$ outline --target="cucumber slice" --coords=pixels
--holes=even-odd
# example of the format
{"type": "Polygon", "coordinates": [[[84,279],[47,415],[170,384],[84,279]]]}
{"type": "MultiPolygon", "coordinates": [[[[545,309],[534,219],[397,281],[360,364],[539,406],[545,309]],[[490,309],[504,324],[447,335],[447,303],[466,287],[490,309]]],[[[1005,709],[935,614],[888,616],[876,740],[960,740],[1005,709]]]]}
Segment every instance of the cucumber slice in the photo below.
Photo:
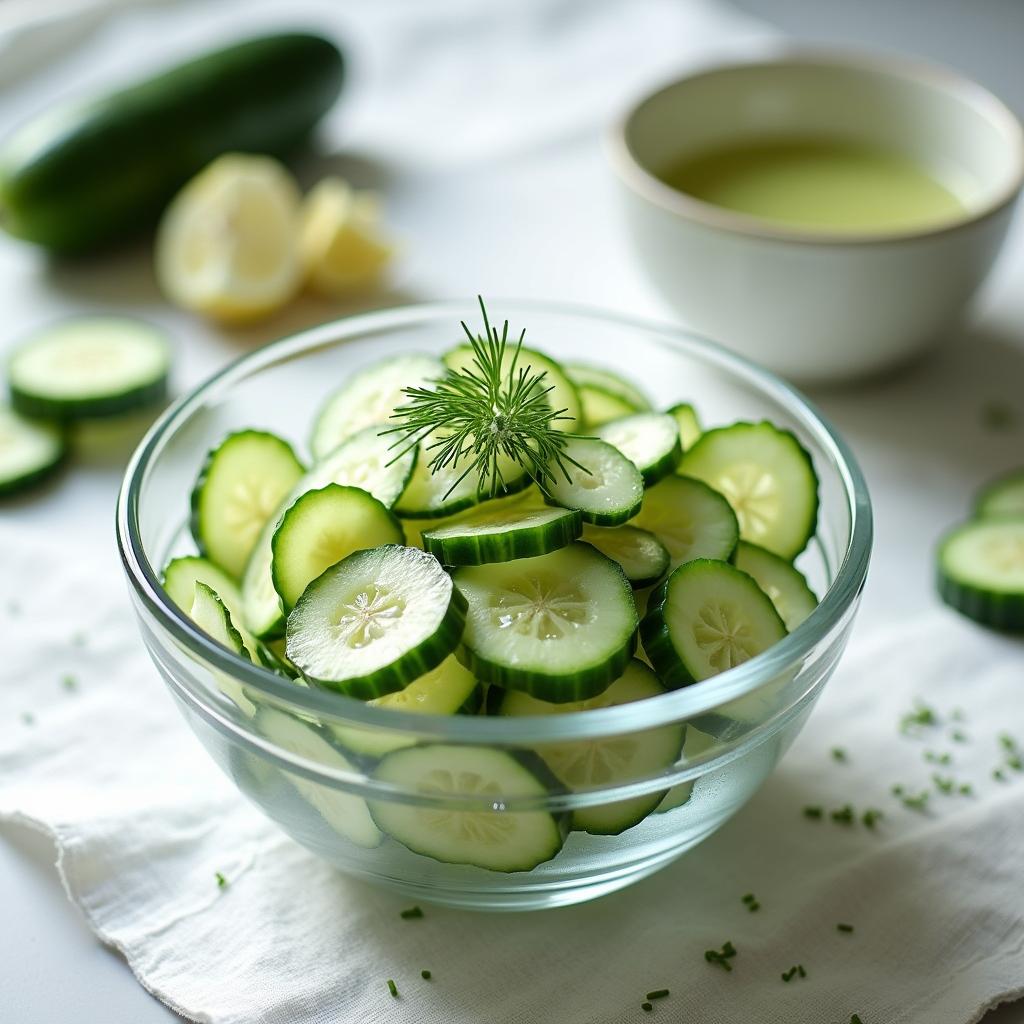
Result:
{"type": "Polygon", "coordinates": [[[978,495],[975,504],[974,515],[979,518],[1003,515],[1024,516],[1024,469],[1020,469],[1003,476],[986,485],[978,495]]]}
{"type": "Polygon", "coordinates": [[[371,801],[370,809],[377,826],[411,851],[444,863],[469,865],[492,871],[508,872],[527,871],[554,857],[562,848],[568,825],[567,816],[545,811],[508,811],[504,809],[506,799],[542,797],[557,787],[538,758],[492,748],[436,744],[405,748],[386,755],[372,773],[375,779],[435,800],[441,797],[486,800],[490,807],[479,810],[460,810],[443,806],[418,806],[389,801],[371,801]]]}
{"type": "Polygon", "coordinates": [[[215,562],[236,578],[241,577],[261,531],[302,476],[304,468],[287,442],[271,433],[255,430],[244,430],[230,434],[208,455],[191,494],[191,532],[201,553],[215,562]]]}
{"type": "Polygon", "coordinates": [[[321,489],[331,484],[361,488],[390,509],[408,483],[416,458],[416,450],[397,456],[389,450],[390,441],[379,434],[381,427],[372,426],[349,438],[307,472],[284,500],[277,514],[268,521],[254,547],[242,580],[243,618],[250,631],[260,638],[275,638],[284,632],[285,620],[280,598],[274,586],[272,571],[273,560],[272,541],[280,518],[297,498],[308,491],[321,489]]]}
{"type": "Polygon", "coordinates": [[[584,424],[587,430],[592,430],[614,420],[642,411],[621,397],[601,387],[585,385],[577,387],[581,402],[584,424]]]}
{"type": "Polygon", "coordinates": [[[583,526],[583,540],[595,547],[603,554],[619,564],[634,589],[639,589],[656,583],[668,572],[670,565],[670,555],[668,550],[655,534],[643,529],[629,525],[608,528],[588,525],[583,526]]]}
{"type": "MultiPolygon", "coordinates": [[[[576,433],[582,428],[582,407],[577,390],[559,363],[538,351],[524,346],[519,348],[514,344],[508,344],[502,366],[506,378],[513,368],[517,376],[522,369],[533,375],[544,374],[540,386],[543,391],[549,389],[548,401],[554,413],[559,413],[566,418],[557,420],[558,428],[569,433],[576,433]]],[[[456,371],[473,370],[475,366],[473,349],[468,345],[461,345],[447,352],[442,358],[448,368],[456,371]]]]}
{"type": "Polygon", "coordinates": [[[497,498],[485,500],[469,509],[443,519],[424,520],[420,519],[402,520],[407,545],[423,548],[422,534],[427,531],[458,524],[467,523],[480,524],[503,521],[510,513],[547,507],[538,488],[531,486],[525,490],[511,495],[503,495],[497,498]]]}
{"type": "Polygon", "coordinates": [[[654,533],[670,552],[672,568],[695,558],[730,559],[734,553],[739,536],[739,524],[732,508],[722,495],[699,481],[681,476],[669,476],[645,493],[641,510],[630,524],[654,533]]]}
{"type": "Polygon", "coordinates": [[[817,606],[818,601],[803,575],[789,562],[777,555],[749,542],[741,541],[737,547],[734,562],[737,568],[749,574],[772,601],[784,622],[790,633],[805,620],[817,606]]]}
{"type": "Polygon", "coordinates": [[[371,699],[398,690],[441,663],[457,647],[465,621],[465,602],[435,558],[416,549],[394,545],[355,552],[331,567],[306,587],[286,621],[287,656],[309,680],[362,699],[371,699]]]}
{"type": "Polygon", "coordinates": [[[279,674],[294,680],[298,678],[300,674],[293,664],[287,658],[283,639],[279,638],[275,640],[267,641],[255,640],[256,651],[261,662],[267,667],[279,674]]]}
{"type": "Polygon", "coordinates": [[[588,387],[596,388],[617,397],[630,406],[632,411],[637,412],[649,410],[651,406],[649,399],[639,387],[619,374],[604,367],[583,363],[574,362],[564,364],[564,371],[577,388],[588,387]]]}
{"type": "Polygon", "coordinates": [[[582,521],[579,511],[559,508],[545,508],[509,513],[506,518],[482,522],[468,522],[444,526],[422,532],[423,548],[445,565],[474,565],[507,561],[546,554],[570,544],[581,535],[582,521]]]}
{"type": "Polygon", "coordinates": [[[15,349],[8,362],[8,377],[12,406],[24,415],[61,420],[107,416],[154,403],[165,398],[171,353],[165,335],[151,325],[125,317],[91,316],[71,318],[43,329],[15,349]]]}
{"type": "MultiPolygon", "coordinates": [[[[330,787],[324,783],[315,783],[302,776],[282,770],[284,776],[306,802],[316,809],[332,831],[355,845],[365,848],[374,848],[380,844],[382,836],[371,816],[365,801],[358,796],[330,787]]],[[[255,720],[255,729],[274,744],[305,759],[348,772],[357,778],[362,773],[346,757],[326,740],[315,728],[292,716],[265,706],[260,708],[255,720]]]]}
{"type": "Polygon", "coordinates": [[[651,597],[648,613],[641,624],[641,636],[645,652],[662,682],[673,689],[703,680],[742,663],[762,652],[787,635],[785,625],[771,601],[750,576],[724,561],[698,559],[680,565],[651,597]]]}
{"type": "MultiPolygon", "coordinates": [[[[556,777],[571,791],[626,783],[648,777],[673,765],[680,755],[686,730],[684,723],[673,724],[614,737],[542,745],[536,750],[556,777]]],[[[649,667],[634,659],[627,666],[623,674],[601,694],[588,700],[563,704],[551,704],[517,691],[505,691],[497,709],[498,715],[521,716],[577,712],[619,705],[660,695],[666,691],[649,667]]],[[[572,828],[593,834],[617,835],[639,823],[661,803],[666,791],[662,790],[639,797],[577,809],[573,813],[572,828]]]]}
{"type": "Polygon", "coordinates": [[[308,584],[327,569],[355,551],[390,544],[404,544],[404,534],[397,518],[375,498],[360,488],[330,484],[323,488],[305,493],[286,511],[272,537],[272,575],[275,588],[287,610],[292,608],[308,584]]]}
{"type": "MultiPolygon", "coordinates": [[[[467,474],[466,460],[461,460],[458,466],[447,466],[435,472],[429,466],[433,454],[429,440],[420,445],[415,467],[407,486],[395,504],[395,511],[405,519],[433,519],[450,516],[478,504],[486,498],[488,492],[481,489],[479,473],[474,471],[467,474]]],[[[499,456],[499,467],[505,495],[516,493],[530,485],[531,479],[524,467],[506,456],[499,456]]]]}
{"type": "MultiPolygon", "coordinates": [[[[187,614],[197,626],[213,639],[245,661],[256,661],[251,650],[246,647],[241,633],[233,624],[229,610],[216,592],[204,583],[197,581],[194,585],[193,600],[187,614]]],[[[253,717],[257,708],[240,683],[222,671],[212,670],[212,674],[219,689],[248,717],[253,717]]]]}
{"type": "Polygon", "coordinates": [[[25,490],[46,478],[60,466],[66,453],[65,439],[60,428],[54,424],[26,418],[0,403],[0,496],[12,494],[25,490]]]}
{"type": "Polygon", "coordinates": [[[387,424],[395,408],[408,401],[404,389],[428,386],[443,376],[446,369],[439,359],[425,354],[414,353],[382,360],[356,373],[325,401],[314,423],[310,444],[314,459],[322,459],[348,438],[374,424],[387,424]]]}
{"type": "Polygon", "coordinates": [[[555,471],[554,480],[547,485],[547,500],[552,504],[579,510],[585,522],[608,526],[620,525],[633,517],[639,510],[644,497],[643,477],[635,465],[613,446],[601,440],[589,438],[571,438],[565,446],[564,453],[585,469],[568,465],[568,479],[559,471],[555,471]]]}
{"type": "Polygon", "coordinates": [[[596,436],[617,448],[640,470],[645,486],[649,487],[674,472],[683,454],[676,420],[667,413],[647,413],[636,414],[608,423],[596,432],[596,436]]]}
{"type": "Polygon", "coordinates": [[[810,456],[792,433],[763,421],[759,423],[738,423],[706,432],[684,455],[679,467],[680,473],[702,480],[728,499],[739,519],[741,537],[790,560],[803,550],[816,529],[818,506],[818,483],[810,456]]]}
{"type": "Polygon", "coordinates": [[[623,670],[634,650],[637,619],[631,588],[619,566],[588,545],[576,543],[549,554],[483,566],[460,567],[455,573],[455,585],[468,604],[462,659],[480,679],[506,688],[523,690],[542,699],[559,703],[587,699],[603,691],[623,670]]]}
{"type": "MultiPolygon", "coordinates": [[[[371,705],[416,713],[439,715],[476,714],[482,701],[482,686],[470,672],[462,666],[454,655],[450,655],[436,667],[397,692],[369,701],[371,705]]],[[[391,751],[416,744],[415,738],[389,729],[332,725],[327,727],[334,739],[347,749],[360,756],[378,758],[391,751]]]]}
{"type": "Polygon", "coordinates": [[[675,419],[679,432],[681,445],[684,451],[689,450],[702,434],[702,428],[695,409],[690,403],[679,403],[669,408],[666,412],[675,419]]]}
{"type": "Polygon", "coordinates": [[[1011,632],[1024,631],[1024,516],[999,516],[968,523],[954,529],[941,540],[938,551],[938,590],[943,601],[966,616],[984,625],[1011,632]]]}

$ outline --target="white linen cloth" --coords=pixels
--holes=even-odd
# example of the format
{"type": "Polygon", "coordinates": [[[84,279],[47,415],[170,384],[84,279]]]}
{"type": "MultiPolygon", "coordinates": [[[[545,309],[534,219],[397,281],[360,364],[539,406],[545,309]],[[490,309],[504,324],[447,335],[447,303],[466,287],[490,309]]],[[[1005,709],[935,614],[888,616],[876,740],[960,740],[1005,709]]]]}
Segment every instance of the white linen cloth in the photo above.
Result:
{"type": "MultiPolygon", "coordinates": [[[[0,816],[31,824],[55,836],[64,884],[99,936],[121,949],[144,985],[186,1017],[220,1024],[406,1021],[598,1024],[644,1018],[638,1004],[649,989],[673,990],[652,1015],[691,1024],[731,1021],[843,1024],[856,1012],[866,1024],[975,1021],[989,1004],[1024,993],[1020,831],[1024,777],[993,781],[1000,728],[1024,737],[1019,697],[1021,650],[942,613],[856,645],[798,743],[757,798],[714,838],[651,880],[589,906],[523,916],[479,916],[427,907],[424,921],[400,921],[401,898],[344,879],[277,832],[222,778],[177,716],[136,636],[114,552],[69,549],[0,527],[0,816]],[[949,743],[950,725],[918,742],[899,735],[895,723],[917,695],[946,711],[963,705],[970,744],[949,743]],[[932,795],[928,816],[905,810],[887,791],[894,782],[921,789],[934,770],[974,784],[974,797],[932,795]],[[886,809],[878,832],[803,819],[803,804],[841,805],[886,809]],[[740,951],[730,974],[705,964],[703,951],[730,939],[740,951]],[[957,754],[950,769],[923,762],[926,748],[957,754]],[[784,984],[778,975],[797,962],[809,976],[784,984]],[[751,915],[739,900],[754,891],[763,908],[751,915]],[[836,744],[850,752],[846,765],[830,760],[836,744]],[[403,995],[394,1001],[384,985],[393,976],[403,995]],[[856,926],[852,936],[835,931],[840,920],[856,926]]],[[[762,28],[719,7],[683,0],[551,0],[487,5],[471,0],[362,0],[347,3],[289,4],[287,22],[338,31],[354,57],[350,84],[325,136],[347,154],[340,168],[386,191],[393,218],[408,237],[400,282],[411,293],[547,294],[563,238],[577,265],[558,268],[559,296],[643,308],[648,296],[608,253],[605,223],[579,202],[607,200],[597,144],[599,129],[630,94],[685,64],[771,42],[762,28]],[[472,280],[465,280],[467,236],[473,238],[472,280]]],[[[152,4],[117,16],[61,61],[0,96],[4,125],[85,83],[131,76],[193,49],[283,22],[279,3],[152,4]]],[[[0,267],[16,275],[8,299],[23,321],[33,301],[42,313],[54,300],[3,250],[0,267]]],[[[126,295],[98,273],[88,299],[105,307],[126,295]]],[[[148,315],[169,320],[145,282],[132,302],[148,315]]],[[[220,357],[228,351],[213,331],[190,331],[220,357]]],[[[206,367],[200,345],[186,350],[188,377],[206,367]]]]}
{"type": "Polygon", "coordinates": [[[698,1024],[734,1021],[797,1024],[846,1024],[856,1012],[865,1024],[968,1024],[997,1002],[1024,994],[1024,901],[1021,887],[1024,774],[1006,765],[999,736],[1006,732],[1024,747],[1020,644],[993,636],[945,612],[935,612],[860,644],[841,666],[795,745],[754,800],[717,834],[654,877],[590,905],[524,915],[484,915],[425,906],[424,920],[401,920],[406,898],[347,879],[284,837],[224,779],[180,719],[140,644],[114,553],[96,563],[76,551],[0,530],[5,572],[0,580],[0,630],[5,638],[0,684],[0,815],[45,830],[57,841],[61,879],[97,934],[121,950],[144,986],[186,1017],[211,1024],[318,1024],[377,1021],[614,1024],[643,1017],[639,1005],[647,991],[667,987],[673,994],[655,1008],[662,1019],[698,1024]],[[835,823],[829,813],[846,804],[885,811],[876,829],[835,823]],[[904,736],[898,725],[917,699],[935,709],[942,723],[904,736]],[[730,940],[739,949],[730,974],[705,962],[703,952],[730,940]],[[911,796],[931,789],[925,813],[907,809],[889,790],[897,783],[911,796]],[[932,773],[972,785],[972,795],[939,793],[932,773]],[[801,963],[808,975],[783,984],[780,974],[801,963]],[[949,766],[925,761],[926,753],[953,755],[949,766]],[[762,906],[752,914],[740,900],[750,891],[762,906]],[[824,807],[822,821],[803,817],[807,805],[824,807]],[[386,979],[396,979],[401,998],[390,997],[386,979]]]}

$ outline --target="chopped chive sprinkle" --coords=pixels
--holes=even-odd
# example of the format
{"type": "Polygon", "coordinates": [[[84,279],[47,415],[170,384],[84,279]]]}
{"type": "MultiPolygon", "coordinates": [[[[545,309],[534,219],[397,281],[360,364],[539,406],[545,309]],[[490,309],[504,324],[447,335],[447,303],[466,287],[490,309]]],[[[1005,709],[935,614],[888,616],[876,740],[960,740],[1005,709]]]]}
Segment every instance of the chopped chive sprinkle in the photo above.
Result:
{"type": "Polygon", "coordinates": [[[77,681],[76,677],[70,674],[65,674],[61,679],[61,684],[65,690],[72,691],[77,690],[77,681]]]}
{"type": "Polygon", "coordinates": [[[424,911],[417,905],[412,907],[405,909],[400,912],[400,917],[405,920],[419,919],[424,917],[424,911]]]}
{"type": "Polygon", "coordinates": [[[823,814],[823,808],[819,806],[810,805],[803,808],[803,814],[805,818],[818,820],[822,818],[823,814]]]}
{"type": "Polygon", "coordinates": [[[650,1002],[644,1001],[641,1005],[642,1010],[646,1012],[650,1012],[653,1010],[653,1006],[650,1002]]]}
{"type": "Polygon", "coordinates": [[[396,984],[393,979],[387,979],[387,986],[392,997],[398,998],[399,993],[396,984]]]}
{"type": "Polygon", "coordinates": [[[855,1013],[851,1015],[850,1024],[863,1024],[859,1014],[855,1013]]]}
{"type": "Polygon", "coordinates": [[[973,795],[973,788],[971,784],[967,783],[963,783],[958,787],[958,791],[960,795],[967,796],[973,795]]]}
{"type": "Polygon", "coordinates": [[[926,751],[923,756],[926,762],[943,766],[948,766],[952,764],[952,755],[947,752],[940,754],[933,751],[926,751]]]}
{"type": "Polygon", "coordinates": [[[31,726],[35,724],[35,718],[33,714],[29,712],[24,712],[21,717],[23,723],[28,726],[31,726]]]}
{"type": "Polygon", "coordinates": [[[737,955],[737,951],[730,941],[726,941],[723,945],[721,951],[712,949],[705,951],[704,956],[706,961],[717,965],[728,971],[732,971],[732,966],[729,960],[737,955]]]}
{"type": "Polygon", "coordinates": [[[847,804],[842,807],[831,812],[830,817],[834,822],[845,825],[852,825],[855,819],[853,809],[851,805],[847,804]]]}
{"type": "Polygon", "coordinates": [[[832,759],[838,762],[847,762],[847,753],[845,749],[841,747],[833,747],[831,750],[832,759]]]}
{"type": "Polygon", "coordinates": [[[670,989],[661,989],[646,993],[646,999],[650,1001],[656,1000],[668,997],[670,994],[670,989]]]}
{"type": "Polygon", "coordinates": [[[946,795],[950,795],[954,791],[955,783],[951,777],[945,777],[936,773],[931,776],[933,782],[937,790],[946,795]]]}
{"type": "Polygon", "coordinates": [[[967,742],[967,735],[960,730],[954,730],[951,734],[951,740],[958,743],[963,743],[967,742]]]}
{"type": "Polygon", "coordinates": [[[881,810],[873,808],[869,808],[864,813],[862,817],[862,821],[865,827],[869,829],[874,829],[876,825],[884,816],[881,810]]]}
{"type": "Polygon", "coordinates": [[[898,797],[902,796],[904,793],[904,789],[902,785],[896,784],[891,787],[891,794],[898,797]]]}
{"type": "Polygon", "coordinates": [[[793,977],[798,976],[802,978],[806,977],[806,972],[802,964],[796,964],[787,971],[782,973],[781,977],[783,981],[788,983],[793,977]]]}
{"type": "Polygon", "coordinates": [[[423,969],[420,973],[421,977],[425,980],[431,980],[432,975],[431,971],[427,969],[423,969]]]}
{"type": "Polygon", "coordinates": [[[918,701],[913,710],[903,715],[900,721],[900,731],[906,734],[914,732],[919,728],[931,727],[938,724],[938,717],[933,709],[918,701]]]}
{"type": "Polygon", "coordinates": [[[992,770],[992,778],[996,781],[1000,782],[1004,782],[1006,778],[1004,773],[1001,769],[997,768],[992,770]]]}
{"type": "Polygon", "coordinates": [[[1008,752],[1015,752],[1017,748],[1016,740],[1010,735],[1006,733],[1001,733],[998,737],[999,744],[1008,752]]]}
{"type": "Polygon", "coordinates": [[[807,977],[805,969],[802,964],[801,965],[797,965],[797,969],[800,977],[803,978],[807,977]]]}
{"type": "Polygon", "coordinates": [[[925,790],[914,796],[909,795],[902,797],[902,805],[908,809],[924,812],[926,808],[930,795],[928,791],[925,790]]]}
{"type": "Polygon", "coordinates": [[[854,931],[854,927],[852,925],[844,923],[838,923],[836,926],[838,931],[845,933],[851,933],[854,931]]]}
{"type": "Polygon", "coordinates": [[[747,907],[750,912],[755,912],[760,909],[760,904],[752,892],[742,896],[742,901],[747,907]]]}
{"type": "Polygon", "coordinates": [[[228,881],[224,875],[218,870],[215,874],[216,885],[220,889],[225,889],[228,885],[228,881]]]}

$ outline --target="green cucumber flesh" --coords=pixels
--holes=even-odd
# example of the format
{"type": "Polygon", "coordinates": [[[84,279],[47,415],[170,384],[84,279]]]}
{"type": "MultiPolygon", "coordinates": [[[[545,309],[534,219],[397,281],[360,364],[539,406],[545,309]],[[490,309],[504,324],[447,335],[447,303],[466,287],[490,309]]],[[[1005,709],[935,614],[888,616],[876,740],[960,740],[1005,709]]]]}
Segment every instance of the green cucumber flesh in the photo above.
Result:
{"type": "MultiPolygon", "coordinates": [[[[526,370],[530,376],[543,375],[538,387],[548,392],[547,399],[553,413],[561,415],[555,424],[562,431],[575,434],[583,427],[582,406],[576,388],[559,363],[536,350],[511,344],[506,347],[502,368],[506,381],[513,370],[517,376],[521,370],[526,370]]],[[[447,352],[443,357],[446,366],[453,371],[475,371],[474,353],[470,345],[461,345],[447,352]]]]}
{"type": "Polygon", "coordinates": [[[978,519],[1001,515],[1024,516],[1024,468],[1005,475],[991,482],[983,488],[976,498],[974,514],[978,519]]]}
{"type": "Polygon", "coordinates": [[[287,442],[273,434],[257,430],[243,430],[232,433],[210,452],[194,486],[191,497],[191,532],[200,551],[236,578],[241,577],[261,533],[277,512],[281,503],[303,476],[304,468],[287,442]]]}
{"type": "MultiPolygon", "coordinates": [[[[251,649],[247,648],[240,631],[234,626],[229,609],[216,592],[203,582],[195,581],[193,601],[187,613],[192,621],[211,638],[245,661],[257,661],[251,649]]],[[[256,713],[256,706],[239,682],[223,671],[211,670],[216,685],[246,716],[251,717],[256,713]]]]}
{"type": "Polygon", "coordinates": [[[1024,632],[1024,516],[1000,515],[967,523],[950,531],[940,542],[938,553],[938,591],[944,602],[958,611],[981,624],[1009,632],[1024,632]]]}
{"type": "MultiPolygon", "coordinates": [[[[396,408],[408,401],[406,388],[427,387],[444,375],[445,365],[435,357],[423,354],[413,353],[382,360],[355,373],[325,401],[314,423],[310,444],[315,459],[324,458],[346,439],[374,424],[394,425],[390,418],[396,408]]],[[[389,435],[393,443],[396,435],[389,435]]]]}
{"type": "Polygon", "coordinates": [[[509,513],[506,518],[481,522],[468,521],[424,531],[422,537],[425,550],[436,557],[442,564],[454,566],[502,562],[545,554],[563,547],[580,538],[582,521],[579,511],[548,507],[509,513]]]}
{"type": "Polygon", "coordinates": [[[585,363],[570,362],[564,364],[564,371],[577,388],[590,387],[599,389],[620,399],[623,403],[628,404],[634,413],[651,409],[651,403],[645,393],[636,385],[619,374],[604,367],[585,363]]]}
{"type": "MultiPolygon", "coordinates": [[[[454,655],[449,655],[445,660],[401,690],[366,702],[376,707],[420,714],[440,715],[475,714],[482,700],[482,686],[454,655]]],[[[408,734],[380,727],[329,725],[328,729],[335,741],[359,757],[379,758],[390,751],[415,744],[416,738],[408,734]]]]}
{"type": "Polygon", "coordinates": [[[623,671],[635,647],[637,616],[630,586],[620,567],[587,544],[575,543],[549,554],[483,566],[462,566],[454,572],[455,585],[468,604],[461,659],[482,680],[558,703],[587,699],[603,691],[623,671]]]}
{"type": "Polygon", "coordinates": [[[110,416],[157,403],[166,396],[171,354],[165,334],[150,325],[127,317],[103,316],[71,317],[41,330],[17,347],[8,360],[7,371],[12,406],[23,415],[58,420],[68,420],[110,416]]]}
{"type": "MultiPolygon", "coordinates": [[[[685,740],[683,747],[683,757],[687,760],[692,760],[704,754],[714,746],[716,741],[713,736],[696,728],[691,724],[687,724],[685,740]]],[[[674,810],[689,802],[697,780],[688,780],[674,786],[665,793],[663,798],[654,810],[659,814],[674,810]]]]}
{"type": "MultiPolygon", "coordinates": [[[[371,816],[366,803],[361,797],[282,769],[282,774],[308,804],[315,809],[333,832],[359,847],[374,848],[380,844],[382,836],[371,816]]],[[[254,724],[255,730],[276,746],[309,761],[356,776],[360,774],[357,767],[313,726],[279,710],[263,706],[257,713],[254,724]]]]}
{"type": "Polygon", "coordinates": [[[816,528],[818,508],[818,482],[810,456],[793,434],[762,420],[759,424],[742,422],[706,431],[684,455],[678,472],[703,481],[726,497],[737,514],[742,539],[755,543],[785,558],[792,559],[804,549],[816,528]]]}
{"type": "Polygon", "coordinates": [[[688,403],[679,403],[669,408],[666,412],[675,419],[680,437],[680,442],[684,452],[690,449],[702,434],[702,427],[698,416],[693,406],[688,403]]]}
{"type": "Polygon", "coordinates": [[[274,586],[272,540],[280,518],[297,498],[308,491],[321,489],[331,484],[361,488],[390,509],[408,483],[416,458],[415,450],[397,456],[389,449],[390,441],[380,434],[380,426],[371,426],[350,437],[314,466],[301,478],[263,529],[253,548],[242,579],[243,615],[247,628],[259,638],[275,638],[284,632],[285,620],[280,598],[274,586]]]}
{"type": "Polygon", "coordinates": [[[818,601],[802,573],[788,561],[763,548],[742,540],[738,545],[733,561],[737,568],[749,574],[772,601],[783,620],[789,633],[798,627],[816,608],[818,601]]]}
{"type": "Polygon", "coordinates": [[[304,33],[278,33],[246,40],[201,56],[107,96],[74,100],[47,110],[25,123],[0,147],[0,200],[7,232],[60,253],[84,253],[141,233],[154,224],[176,191],[217,156],[229,152],[288,155],[308,139],[316,122],[330,108],[340,91],[345,61],[335,45],[323,37],[304,33]]]}
{"type": "Polygon", "coordinates": [[[557,788],[539,759],[488,747],[433,744],[405,748],[387,754],[373,770],[373,779],[437,801],[463,799],[468,802],[486,800],[487,808],[460,809],[442,804],[418,806],[392,800],[370,801],[370,810],[378,827],[413,852],[447,864],[468,865],[495,872],[526,872],[560,853],[568,826],[567,816],[542,810],[528,811],[505,810],[506,800],[544,797],[557,788]]]}
{"type": "Polygon", "coordinates": [[[532,485],[525,490],[508,495],[501,495],[493,499],[487,499],[468,509],[444,518],[432,519],[401,519],[408,546],[424,548],[422,537],[424,532],[458,524],[469,523],[480,525],[491,522],[498,522],[507,518],[510,513],[545,507],[545,503],[539,489],[532,485]]]}
{"type": "Polygon", "coordinates": [[[55,424],[24,417],[5,405],[0,404],[0,496],[11,495],[26,490],[47,478],[61,465],[67,452],[63,431],[55,424]]]}
{"type": "Polygon", "coordinates": [[[673,689],[703,680],[743,663],[766,650],[786,635],[786,628],[770,599],[750,576],[724,561],[697,558],[678,567],[650,598],[649,609],[640,627],[644,650],[662,682],[673,689]]]}
{"type": "Polygon", "coordinates": [[[582,407],[583,422],[587,431],[592,431],[607,423],[635,413],[641,410],[621,397],[599,386],[585,385],[577,387],[582,407]]]}
{"type": "MultiPolygon", "coordinates": [[[[589,790],[637,781],[671,768],[680,755],[686,730],[683,723],[672,724],[607,738],[588,739],[540,745],[536,752],[569,791],[589,790]]],[[[552,704],[516,691],[504,691],[497,709],[497,715],[524,716],[579,712],[624,704],[657,696],[666,692],[653,672],[644,664],[634,659],[628,663],[624,672],[602,693],[588,700],[563,704],[552,704]]],[[[616,835],[639,823],[659,805],[667,793],[663,790],[601,805],[578,808],[573,813],[573,828],[595,834],[616,835]]]]}
{"type": "Polygon", "coordinates": [[[640,589],[658,582],[669,570],[671,558],[668,549],[653,532],[630,525],[611,527],[600,527],[587,524],[583,528],[582,539],[619,564],[634,589],[640,589]]]}
{"type": "Polygon", "coordinates": [[[398,520],[382,503],[360,488],[329,484],[323,488],[303,494],[286,510],[272,537],[272,575],[275,589],[287,611],[293,607],[308,584],[330,567],[357,550],[404,542],[404,533],[398,520]]]}
{"type": "Polygon", "coordinates": [[[552,478],[545,482],[547,500],[552,504],[579,510],[585,522],[606,526],[622,525],[638,512],[644,499],[644,488],[642,475],[635,465],[612,445],[598,439],[588,438],[569,438],[564,447],[564,454],[580,465],[566,464],[566,474],[558,469],[552,469],[552,478]]]}
{"type": "Polygon", "coordinates": [[[632,415],[608,423],[596,431],[596,436],[618,449],[640,470],[645,486],[650,487],[674,472],[683,454],[676,420],[670,414],[646,412],[632,415]]]}
{"type": "Polygon", "coordinates": [[[666,478],[645,493],[642,508],[629,524],[653,532],[669,551],[672,569],[694,558],[731,559],[739,538],[739,525],[733,509],[723,496],[705,484],[691,478],[673,475],[666,478]]]}
{"type": "Polygon", "coordinates": [[[287,655],[308,680],[362,699],[372,699],[400,689],[442,662],[457,647],[465,622],[465,602],[435,558],[418,550],[396,544],[355,552],[327,570],[307,586],[286,620],[287,655]]]}

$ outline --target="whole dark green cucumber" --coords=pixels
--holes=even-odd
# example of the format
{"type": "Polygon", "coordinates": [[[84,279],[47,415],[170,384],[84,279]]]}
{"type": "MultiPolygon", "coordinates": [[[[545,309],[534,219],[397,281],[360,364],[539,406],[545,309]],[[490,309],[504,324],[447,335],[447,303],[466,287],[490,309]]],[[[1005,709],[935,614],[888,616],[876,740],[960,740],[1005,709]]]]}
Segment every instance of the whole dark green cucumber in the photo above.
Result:
{"type": "Polygon", "coordinates": [[[336,45],[321,37],[303,33],[287,33],[255,38],[200,57],[119,92],[47,111],[21,128],[0,149],[0,224],[11,234],[60,253],[81,253],[107,245],[152,225],[176,191],[215,157],[230,150],[283,156],[300,145],[337,98],[343,81],[344,60],[336,45]]]}

